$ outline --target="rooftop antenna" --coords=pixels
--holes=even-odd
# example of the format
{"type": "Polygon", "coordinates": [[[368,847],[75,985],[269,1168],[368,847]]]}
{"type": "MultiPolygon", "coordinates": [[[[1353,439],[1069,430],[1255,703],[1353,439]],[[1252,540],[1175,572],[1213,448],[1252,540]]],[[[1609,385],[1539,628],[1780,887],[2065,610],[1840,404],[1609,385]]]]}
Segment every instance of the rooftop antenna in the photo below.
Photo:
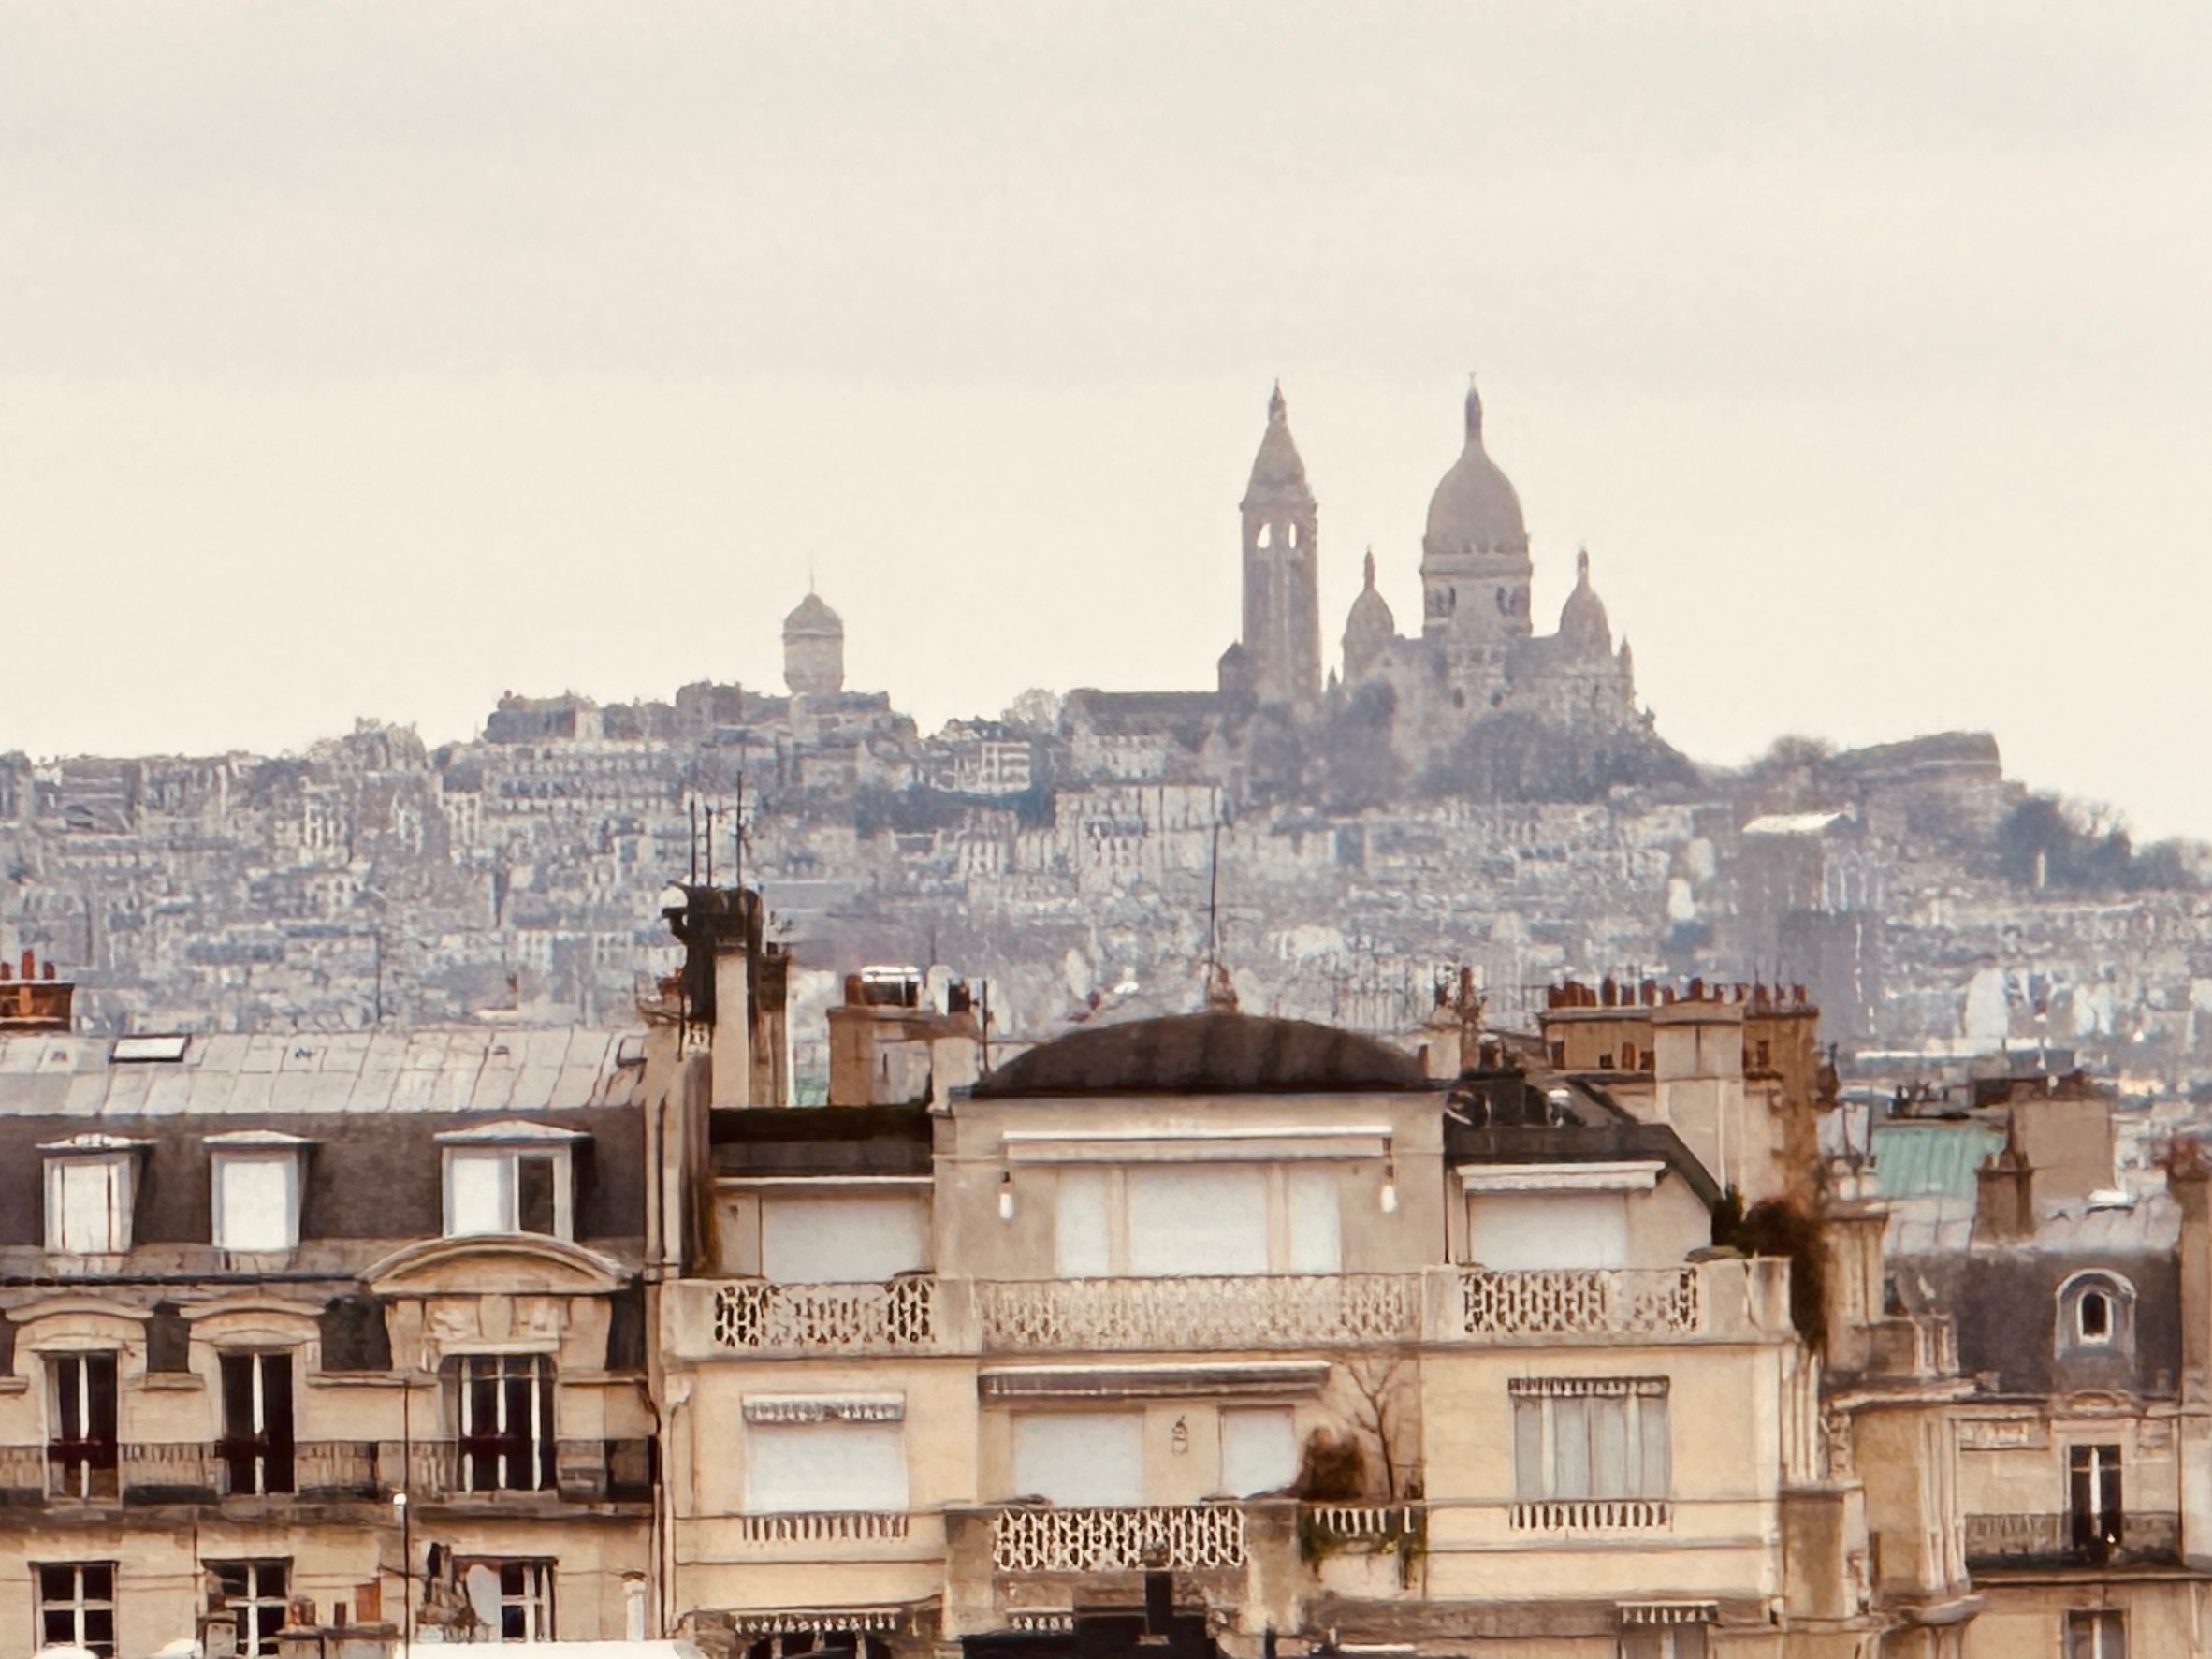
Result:
{"type": "Polygon", "coordinates": [[[695,888],[699,883],[698,801],[696,795],[692,795],[688,803],[690,824],[690,882],[695,888]]]}
{"type": "Polygon", "coordinates": [[[706,883],[710,889],[713,885],[712,855],[714,841],[714,829],[715,808],[710,802],[706,809],[706,883]]]}

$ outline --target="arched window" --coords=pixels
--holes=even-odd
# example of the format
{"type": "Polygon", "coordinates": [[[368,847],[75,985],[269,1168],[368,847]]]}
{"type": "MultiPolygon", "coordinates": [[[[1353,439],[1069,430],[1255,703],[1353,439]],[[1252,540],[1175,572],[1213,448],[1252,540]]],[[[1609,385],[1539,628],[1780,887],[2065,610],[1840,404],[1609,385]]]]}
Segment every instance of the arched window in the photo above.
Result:
{"type": "Polygon", "coordinates": [[[2061,1350],[2123,1352],[2132,1346],[2134,1289],[2125,1278],[2108,1272],[2093,1271],[2074,1274],[2059,1288],[2058,1344],[2061,1350]]]}

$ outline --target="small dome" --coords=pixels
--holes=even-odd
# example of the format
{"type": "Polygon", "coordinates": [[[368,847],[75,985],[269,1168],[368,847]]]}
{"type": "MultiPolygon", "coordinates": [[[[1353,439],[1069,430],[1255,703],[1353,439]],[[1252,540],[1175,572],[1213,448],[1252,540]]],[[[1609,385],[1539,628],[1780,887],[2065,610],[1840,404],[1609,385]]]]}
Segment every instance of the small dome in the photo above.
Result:
{"type": "Polygon", "coordinates": [[[1394,615],[1377,589],[1375,583],[1375,562],[1371,549],[1365,559],[1363,589],[1354,601],[1348,616],[1347,633],[1378,633],[1387,636],[1395,633],[1394,615]]]}
{"type": "Polygon", "coordinates": [[[784,620],[783,632],[785,638],[803,637],[842,638],[844,630],[839,616],[815,591],[810,590],[784,620]]]}
{"type": "Polygon", "coordinates": [[[1278,381],[1270,398],[1267,426],[1254,463],[1244,505],[1248,508],[1263,501],[1276,502],[1288,497],[1309,503],[1313,501],[1301,458],[1287,423],[1287,405],[1278,381]]]}
{"type": "Polygon", "coordinates": [[[1408,1091],[1425,1085],[1421,1063],[1409,1055],[1366,1036],[1307,1022],[1212,1011],[1201,1014],[1158,1017],[1081,1030],[1030,1049],[974,1085],[975,1098],[1057,1098],[1145,1094],[1217,1095],[1221,1094],[1408,1091]]]}
{"type": "Polygon", "coordinates": [[[1466,400],[1466,437],[1462,455],[1439,482],[1430,503],[1423,551],[1433,558],[1475,552],[1521,552],[1527,547],[1527,536],[1517,491],[1484,450],[1481,432],[1482,412],[1478,395],[1471,384],[1466,400]]]}
{"type": "Polygon", "coordinates": [[[1608,618],[1605,606],[1590,584],[1587,549],[1578,553],[1578,582],[1562,607],[1558,637],[1568,651],[1576,656],[1597,657],[1609,655],[1612,649],[1608,618]]]}

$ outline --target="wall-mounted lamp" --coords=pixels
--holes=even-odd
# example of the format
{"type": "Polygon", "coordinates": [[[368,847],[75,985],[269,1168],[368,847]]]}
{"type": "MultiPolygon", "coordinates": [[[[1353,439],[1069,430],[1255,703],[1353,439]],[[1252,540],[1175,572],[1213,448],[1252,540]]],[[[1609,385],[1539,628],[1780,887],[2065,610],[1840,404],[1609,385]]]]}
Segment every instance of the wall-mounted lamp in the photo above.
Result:
{"type": "Polygon", "coordinates": [[[1183,1455],[1188,1452],[1190,1436],[1186,1419],[1179,1416],[1173,1424],[1171,1433],[1171,1449],[1175,1455],[1183,1455]]]}
{"type": "Polygon", "coordinates": [[[1015,1213],[1015,1199],[1011,1169],[1002,1173],[997,1201],[998,1214],[1001,1221],[1011,1221],[1015,1213]]]}
{"type": "Polygon", "coordinates": [[[1395,1214],[1398,1208],[1398,1197],[1395,1185],[1394,1159],[1386,1166],[1385,1179],[1380,1189],[1379,1205],[1383,1214],[1395,1214]]]}

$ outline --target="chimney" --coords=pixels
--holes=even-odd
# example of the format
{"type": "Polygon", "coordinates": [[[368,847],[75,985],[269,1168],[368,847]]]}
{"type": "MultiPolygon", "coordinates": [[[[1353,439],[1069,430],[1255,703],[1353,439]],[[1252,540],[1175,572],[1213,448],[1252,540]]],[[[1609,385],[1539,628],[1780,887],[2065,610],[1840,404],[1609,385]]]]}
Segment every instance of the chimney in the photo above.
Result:
{"type": "Polygon", "coordinates": [[[1976,1242],[2015,1242],[2030,1238],[2034,1234],[2033,1170],[2017,1152],[2008,1135],[2007,1143],[1976,1170],[1977,1186],[1973,1234],[1976,1242]]]}

